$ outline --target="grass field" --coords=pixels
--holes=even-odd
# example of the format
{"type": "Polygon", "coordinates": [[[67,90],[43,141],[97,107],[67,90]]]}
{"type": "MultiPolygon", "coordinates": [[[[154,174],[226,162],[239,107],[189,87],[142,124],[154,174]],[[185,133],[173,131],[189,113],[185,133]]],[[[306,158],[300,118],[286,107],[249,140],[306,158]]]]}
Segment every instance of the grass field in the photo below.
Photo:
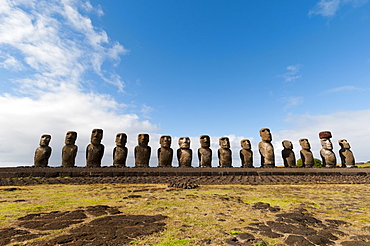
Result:
{"type": "MultiPolygon", "coordinates": [[[[51,185],[19,186],[17,191],[5,191],[6,187],[0,187],[0,228],[16,227],[17,218],[32,213],[59,211],[70,211],[82,207],[94,205],[106,205],[118,207],[124,214],[136,214],[150,215],[161,214],[169,217],[165,220],[167,230],[142,238],[137,238],[132,241],[131,245],[198,245],[205,240],[210,240],[212,245],[223,245],[226,239],[241,232],[246,232],[245,228],[251,223],[264,222],[274,219],[276,213],[264,210],[252,209],[253,204],[260,202],[268,203],[272,206],[278,206],[281,210],[286,212],[298,208],[304,208],[320,220],[331,219],[342,220],[351,224],[348,226],[344,226],[339,229],[347,234],[342,240],[349,239],[351,235],[370,235],[370,231],[365,232],[362,228],[370,226],[370,185],[364,184],[335,184],[275,185],[203,185],[195,189],[180,189],[170,188],[165,185],[94,184],[96,185],[51,185]]],[[[255,234],[260,238],[272,245],[278,244],[284,245],[281,237],[274,239],[255,234]]],[[[66,231],[60,230],[51,234],[57,235],[66,231]]]]}

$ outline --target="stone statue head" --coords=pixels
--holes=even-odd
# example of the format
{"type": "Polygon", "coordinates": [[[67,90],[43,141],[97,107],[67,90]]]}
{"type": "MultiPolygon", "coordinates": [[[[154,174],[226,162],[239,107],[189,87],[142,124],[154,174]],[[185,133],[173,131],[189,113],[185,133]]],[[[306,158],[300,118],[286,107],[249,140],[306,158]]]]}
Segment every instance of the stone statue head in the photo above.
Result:
{"type": "Polygon", "coordinates": [[[310,143],[309,143],[308,139],[304,138],[305,139],[300,139],[299,142],[302,148],[302,149],[306,149],[307,150],[311,149],[310,143]]]}
{"type": "Polygon", "coordinates": [[[127,142],[127,135],[124,133],[117,133],[116,136],[115,140],[116,146],[121,147],[125,147],[125,146],[127,142]]]}
{"type": "Polygon", "coordinates": [[[322,148],[324,149],[331,150],[333,149],[332,142],[331,143],[330,139],[332,136],[331,132],[329,131],[323,131],[319,133],[319,136],[322,148]]]}
{"type": "Polygon", "coordinates": [[[282,146],[283,144],[284,149],[293,149],[293,145],[291,141],[287,140],[283,140],[285,141],[282,141],[282,146]]]}
{"type": "Polygon", "coordinates": [[[262,139],[262,141],[267,142],[271,142],[272,140],[272,136],[270,130],[267,128],[263,128],[261,129],[260,130],[260,135],[262,139]]]}
{"type": "Polygon", "coordinates": [[[68,145],[74,145],[77,138],[77,132],[73,131],[69,131],[66,133],[65,140],[65,144],[68,145]]]}
{"type": "Polygon", "coordinates": [[[207,135],[201,135],[200,138],[200,144],[202,148],[209,148],[210,146],[210,137],[207,135]]]}
{"type": "Polygon", "coordinates": [[[51,135],[45,134],[41,136],[39,145],[44,147],[49,145],[51,139],[51,135]]]}
{"type": "Polygon", "coordinates": [[[164,135],[160,137],[160,143],[161,147],[165,148],[169,148],[171,145],[172,140],[171,136],[167,135],[164,135]]]}
{"type": "Polygon", "coordinates": [[[149,142],[149,134],[138,134],[138,145],[140,145],[142,147],[147,147],[149,142]]]}
{"type": "Polygon", "coordinates": [[[226,149],[230,148],[230,144],[229,139],[228,137],[222,137],[220,138],[219,139],[219,143],[220,147],[226,149]]]}
{"type": "Polygon", "coordinates": [[[249,150],[251,149],[251,145],[250,140],[246,139],[242,139],[240,143],[241,143],[241,147],[244,149],[249,150]]]}
{"type": "Polygon", "coordinates": [[[91,143],[94,145],[98,145],[100,144],[103,137],[103,130],[101,129],[93,129],[91,135],[91,143]]]}
{"type": "Polygon", "coordinates": [[[347,141],[346,139],[341,139],[339,140],[338,141],[338,142],[341,148],[346,149],[350,149],[350,145],[347,141]]]}
{"type": "Polygon", "coordinates": [[[180,137],[178,141],[179,147],[182,149],[189,149],[190,147],[190,138],[188,137],[180,137]]]}
{"type": "Polygon", "coordinates": [[[331,139],[323,138],[320,140],[321,144],[321,145],[323,149],[331,150],[333,149],[332,142],[329,140],[331,139]]]}

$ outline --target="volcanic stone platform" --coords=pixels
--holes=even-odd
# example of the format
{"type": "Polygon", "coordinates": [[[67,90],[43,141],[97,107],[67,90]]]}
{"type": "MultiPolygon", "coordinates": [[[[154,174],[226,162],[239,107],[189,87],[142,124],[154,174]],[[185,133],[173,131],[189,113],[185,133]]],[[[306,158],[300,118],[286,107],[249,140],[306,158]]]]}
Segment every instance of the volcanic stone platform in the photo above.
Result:
{"type": "Polygon", "coordinates": [[[45,184],[80,184],[103,183],[160,183],[183,182],[190,182],[200,184],[250,184],[273,183],[370,183],[370,168],[237,168],[201,168],[197,167],[189,168],[180,168],[176,167],[166,168],[150,167],[152,168],[140,168],[128,167],[124,168],[110,167],[93,168],[81,167],[68,168],[60,167],[48,167],[44,168],[26,167],[15,167],[11,168],[0,168],[0,186],[13,185],[45,184]]]}

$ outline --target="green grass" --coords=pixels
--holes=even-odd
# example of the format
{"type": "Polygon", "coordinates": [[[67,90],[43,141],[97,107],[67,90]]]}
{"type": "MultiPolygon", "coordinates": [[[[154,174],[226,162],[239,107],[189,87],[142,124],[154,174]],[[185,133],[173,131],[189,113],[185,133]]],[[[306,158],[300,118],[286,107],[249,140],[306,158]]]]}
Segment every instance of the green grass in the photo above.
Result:
{"type": "Polygon", "coordinates": [[[367,163],[360,164],[356,164],[357,167],[362,168],[370,168],[370,162],[365,162],[367,163]]]}

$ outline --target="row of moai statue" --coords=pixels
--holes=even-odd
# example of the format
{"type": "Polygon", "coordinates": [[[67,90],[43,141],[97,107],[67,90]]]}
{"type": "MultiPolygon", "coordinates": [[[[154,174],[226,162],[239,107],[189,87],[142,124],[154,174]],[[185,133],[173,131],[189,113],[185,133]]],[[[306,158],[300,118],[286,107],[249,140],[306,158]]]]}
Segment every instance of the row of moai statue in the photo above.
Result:
{"type": "MultiPolygon", "coordinates": [[[[86,149],[86,167],[100,167],[102,158],[104,154],[104,146],[101,142],[103,135],[103,129],[94,129],[91,134],[91,142],[86,149]]],[[[261,157],[261,167],[275,167],[275,158],[271,132],[267,127],[260,130],[261,141],[258,145],[259,152],[261,157]]],[[[149,167],[149,162],[151,154],[151,147],[148,146],[149,140],[149,134],[138,134],[138,145],[134,148],[135,163],[135,167],[149,167]]],[[[77,133],[73,131],[66,132],[65,145],[62,150],[62,167],[74,167],[78,148],[75,144],[77,137],[77,133]]],[[[323,167],[336,167],[336,159],[330,139],[332,137],[329,131],[319,132],[322,148],[320,151],[323,167]]],[[[128,152],[126,145],[128,136],[124,133],[118,133],[115,140],[116,145],[113,151],[113,166],[120,167],[126,167],[126,163],[128,152]]],[[[172,167],[173,153],[171,146],[172,138],[168,135],[164,135],[160,137],[160,147],[157,152],[158,162],[158,167],[172,167]]],[[[34,159],[34,166],[39,167],[47,167],[52,150],[49,144],[51,139],[51,135],[42,135],[40,141],[40,147],[36,148],[34,159]]],[[[179,147],[177,154],[178,163],[179,167],[192,167],[192,160],[193,154],[190,148],[190,137],[180,137],[178,141],[179,147]]],[[[210,148],[210,137],[207,135],[201,135],[200,140],[201,147],[198,150],[199,167],[212,167],[212,151],[210,148]]],[[[230,142],[228,137],[220,137],[219,142],[220,147],[218,151],[219,167],[232,167],[232,152],[230,148],[230,142]]],[[[341,159],[342,167],[355,167],[355,160],[349,144],[344,138],[338,141],[341,148],[339,152],[341,159]]],[[[251,149],[251,142],[247,139],[243,139],[241,142],[240,158],[242,167],[253,168],[253,153],[251,149]]],[[[302,148],[300,154],[302,161],[302,167],[314,167],[314,159],[308,139],[300,139],[299,142],[302,148]]],[[[284,148],[281,152],[285,167],[296,167],[296,159],[293,150],[293,145],[291,141],[285,140],[282,143],[284,148]]]]}

